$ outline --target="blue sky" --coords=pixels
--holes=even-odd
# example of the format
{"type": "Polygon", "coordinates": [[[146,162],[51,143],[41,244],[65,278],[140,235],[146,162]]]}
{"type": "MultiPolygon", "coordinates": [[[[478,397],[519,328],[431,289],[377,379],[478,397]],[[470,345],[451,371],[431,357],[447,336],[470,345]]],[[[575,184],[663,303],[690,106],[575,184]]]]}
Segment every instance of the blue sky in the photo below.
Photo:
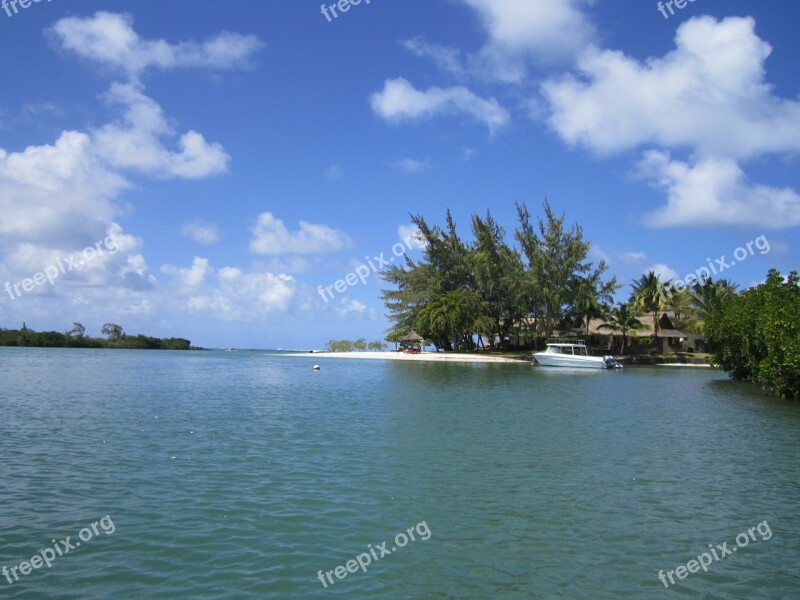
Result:
{"type": "Polygon", "coordinates": [[[800,217],[800,81],[798,75],[800,5],[793,1],[696,0],[681,7],[640,0],[366,0],[327,20],[316,1],[52,1],[0,9],[0,56],[4,56],[0,91],[0,326],[66,330],[77,320],[96,336],[103,322],[117,322],[129,333],[185,337],[207,347],[320,348],[331,338],[381,339],[387,326],[376,274],[325,301],[318,292],[381,254],[390,259],[393,246],[411,233],[409,212],[439,224],[449,207],[467,238],[470,213],[490,211],[513,233],[516,201],[525,201],[538,215],[545,197],[593,242],[592,259],[605,259],[623,284],[652,268],[668,277],[682,277],[722,257],[729,264],[735,249],[761,238],[751,253],[721,274],[745,287],[761,281],[769,268],[797,269],[800,217]]]}

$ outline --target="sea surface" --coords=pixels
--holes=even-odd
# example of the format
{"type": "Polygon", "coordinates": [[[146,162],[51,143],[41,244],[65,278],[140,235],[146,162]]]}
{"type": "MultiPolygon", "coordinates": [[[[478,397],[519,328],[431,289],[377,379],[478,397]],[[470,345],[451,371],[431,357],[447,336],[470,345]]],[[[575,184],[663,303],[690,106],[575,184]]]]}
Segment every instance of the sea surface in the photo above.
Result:
{"type": "Polygon", "coordinates": [[[578,372],[515,364],[445,364],[286,357],[267,352],[171,352],[0,348],[0,563],[13,583],[0,574],[0,599],[416,598],[423,599],[635,598],[800,599],[800,404],[767,398],[755,387],[739,384],[710,369],[630,367],[618,372],[578,372]],[[688,562],[713,549],[719,557],[705,571],[687,572],[688,562]],[[52,553],[55,559],[23,575],[19,564],[52,553]]]}

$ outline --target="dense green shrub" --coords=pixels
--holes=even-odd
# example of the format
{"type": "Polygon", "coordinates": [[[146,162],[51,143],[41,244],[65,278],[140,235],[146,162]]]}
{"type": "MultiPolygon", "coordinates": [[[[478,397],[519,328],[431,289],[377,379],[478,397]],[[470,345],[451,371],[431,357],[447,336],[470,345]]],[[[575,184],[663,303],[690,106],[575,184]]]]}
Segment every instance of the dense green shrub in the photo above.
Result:
{"type": "Polygon", "coordinates": [[[83,335],[83,326],[79,334],[74,330],[65,333],[55,332],[36,332],[24,325],[20,330],[0,329],[0,346],[33,347],[64,348],[109,348],[142,349],[187,350],[191,349],[189,340],[181,338],[173,338],[161,339],[144,335],[130,336],[119,333],[119,337],[104,339],[90,337],[83,335]]]}
{"type": "Polygon", "coordinates": [[[765,283],[729,298],[709,318],[705,326],[705,338],[715,349],[714,360],[735,379],[759,383],[770,393],[787,398],[800,398],[800,280],[796,272],[792,272],[785,280],[777,270],[771,270],[765,283]]]}

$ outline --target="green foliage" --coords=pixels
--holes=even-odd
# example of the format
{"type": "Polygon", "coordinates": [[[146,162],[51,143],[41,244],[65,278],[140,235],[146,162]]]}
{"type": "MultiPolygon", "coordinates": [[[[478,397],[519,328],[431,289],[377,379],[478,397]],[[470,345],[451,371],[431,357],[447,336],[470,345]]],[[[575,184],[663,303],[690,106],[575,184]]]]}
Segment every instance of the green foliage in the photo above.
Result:
{"type": "Polygon", "coordinates": [[[530,213],[525,205],[518,205],[519,228],[515,237],[520,244],[528,264],[527,273],[529,298],[525,307],[536,320],[536,329],[539,337],[547,339],[552,336],[555,329],[571,313],[573,320],[588,325],[588,320],[601,314],[600,303],[608,300],[618,286],[614,278],[604,283],[602,277],[608,267],[602,260],[597,267],[586,261],[590,246],[589,242],[584,242],[582,228],[576,224],[568,230],[565,226],[565,216],[556,217],[548,201],[544,203],[545,219],[539,218],[536,225],[532,223],[530,213]]]}
{"type": "Polygon", "coordinates": [[[568,317],[586,327],[590,318],[603,314],[603,306],[617,287],[616,280],[604,281],[605,263],[596,266],[586,260],[590,244],[583,241],[581,227],[564,228],[564,216],[557,217],[545,202],[545,217],[534,225],[525,205],[518,205],[519,226],[514,236],[521,249],[509,247],[504,230],[489,213],[484,217],[472,216],[472,243],[466,243],[458,236],[452,215],[447,211],[445,229],[429,225],[421,216],[411,215],[425,243],[424,258],[416,262],[407,257],[404,265],[394,265],[382,272],[382,277],[391,287],[383,291],[382,297],[393,325],[387,336],[388,341],[397,341],[413,329],[442,348],[472,348],[474,335],[502,341],[515,337],[525,343],[536,337],[547,338],[568,317]]]}
{"type": "Polygon", "coordinates": [[[73,348],[104,348],[109,347],[107,341],[99,338],[94,338],[86,336],[78,337],[73,337],[68,335],[66,339],[66,347],[73,348]]]}
{"type": "Polygon", "coordinates": [[[659,277],[655,272],[651,271],[642,276],[632,284],[633,290],[631,298],[631,302],[636,309],[645,312],[652,312],[654,337],[657,341],[660,328],[659,323],[659,317],[666,308],[669,282],[662,282],[659,277]]]}
{"type": "Polygon", "coordinates": [[[635,310],[632,304],[628,303],[624,303],[612,309],[609,315],[609,321],[600,325],[598,329],[607,329],[621,333],[623,337],[621,351],[624,353],[627,347],[627,339],[628,333],[642,327],[642,323],[636,316],[635,310]]]}
{"type": "Polygon", "coordinates": [[[354,352],[354,344],[352,341],[344,340],[331,340],[327,343],[326,350],[328,352],[354,352]]]}
{"type": "Polygon", "coordinates": [[[167,338],[162,340],[161,341],[161,349],[166,350],[191,350],[191,344],[190,340],[182,338],[167,338]]]}
{"type": "Polygon", "coordinates": [[[509,247],[505,241],[505,233],[488,212],[485,220],[473,214],[472,234],[475,240],[471,248],[475,288],[480,291],[480,299],[484,301],[479,307],[479,312],[473,319],[471,324],[476,332],[492,337],[497,336],[502,339],[508,336],[515,325],[520,322],[525,315],[523,309],[525,296],[523,287],[524,269],[519,252],[509,247]]]}
{"type": "Polygon", "coordinates": [[[85,336],[85,328],[78,323],[73,323],[73,329],[65,333],[55,332],[36,332],[24,326],[19,330],[10,330],[0,329],[0,346],[67,348],[114,348],[139,349],[190,350],[190,341],[182,338],[175,338],[161,339],[142,335],[132,336],[125,336],[122,332],[122,328],[117,325],[113,326],[120,329],[107,329],[108,323],[104,328],[103,334],[109,335],[109,339],[94,338],[85,336]]]}
{"type": "Polygon", "coordinates": [[[760,383],[769,393],[786,398],[800,398],[800,281],[796,272],[792,272],[785,281],[779,272],[773,269],[769,272],[766,282],[739,295],[724,294],[717,307],[712,309],[706,317],[705,328],[706,340],[714,346],[714,361],[736,379],[760,383]]]}
{"type": "Polygon", "coordinates": [[[16,346],[27,347],[45,347],[52,348],[65,347],[66,336],[62,333],[53,331],[45,332],[35,332],[26,328],[18,333],[16,346]]]}
{"type": "Polygon", "coordinates": [[[692,328],[696,331],[702,333],[704,329],[705,322],[710,315],[721,309],[722,304],[735,294],[738,286],[732,283],[728,280],[720,280],[716,282],[709,278],[701,282],[696,282],[689,292],[692,306],[695,315],[695,319],[692,324],[692,328]]]}
{"type": "Polygon", "coordinates": [[[424,261],[416,263],[406,256],[404,265],[393,264],[382,273],[380,277],[397,288],[382,291],[382,298],[389,312],[388,317],[394,323],[387,336],[388,341],[397,341],[412,330],[420,310],[435,297],[456,290],[474,288],[471,254],[469,250],[457,234],[456,225],[450,212],[446,213],[446,231],[436,226],[430,227],[423,217],[418,215],[411,215],[412,222],[419,230],[421,239],[425,242],[424,261]]]}
{"type": "Polygon", "coordinates": [[[79,338],[83,338],[85,334],[86,328],[81,324],[77,322],[73,322],[73,329],[67,332],[66,331],[66,335],[75,337],[79,338]]]}
{"type": "Polygon", "coordinates": [[[355,341],[345,340],[331,340],[326,344],[326,352],[343,352],[364,351],[368,348],[372,351],[381,351],[387,348],[386,343],[379,341],[375,341],[367,343],[362,337],[355,341]]]}
{"type": "Polygon", "coordinates": [[[142,335],[135,336],[126,336],[117,340],[114,347],[126,349],[140,349],[144,350],[153,349],[161,349],[161,339],[150,337],[142,335]]]}
{"type": "Polygon", "coordinates": [[[102,326],[101,333],[104,335],[108,336],[109,341],[118,341],[124,337],[124,333],[123,329],[119,325],[111,323],[107,323],[102,326]]]}
{"type": "Polygon", "coordinates": [[[423,338],[432,340],[437,346],[449,349],[453,347],[471,346],[472,332],[481,331],[483,327],[492,325],[486,319],[487,310],[484,302],[477,292],[469,290],[455,290],[436,297],[420,311],[415,322],[415,329],[423,338]]]}
{"type": "Polygon", "coordinates": [[[692,305],[692,296],[686,289],[672,292],[667,298],[666,303],[666,308],[674,313],[674,317],[672,318],[672,322],[676,329],[683,331],[694,330],[696,319],[693,315],[695,314],[692,305]]]}

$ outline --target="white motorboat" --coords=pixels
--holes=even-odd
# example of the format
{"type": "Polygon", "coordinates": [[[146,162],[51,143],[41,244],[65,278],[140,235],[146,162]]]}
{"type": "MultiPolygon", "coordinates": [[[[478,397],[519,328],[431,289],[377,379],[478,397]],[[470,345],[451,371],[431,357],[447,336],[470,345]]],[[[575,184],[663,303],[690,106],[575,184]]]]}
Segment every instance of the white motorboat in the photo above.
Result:
{"type": "Polygon", "coordinates": [[[597,369],[609,369],[622,368],[622,365],[611,356],[597,357],[589,355],[585,343],[580,341],[548,343],[545,351],[535,353],[533,356],[537,363],[543,366],[597,369]]]}

